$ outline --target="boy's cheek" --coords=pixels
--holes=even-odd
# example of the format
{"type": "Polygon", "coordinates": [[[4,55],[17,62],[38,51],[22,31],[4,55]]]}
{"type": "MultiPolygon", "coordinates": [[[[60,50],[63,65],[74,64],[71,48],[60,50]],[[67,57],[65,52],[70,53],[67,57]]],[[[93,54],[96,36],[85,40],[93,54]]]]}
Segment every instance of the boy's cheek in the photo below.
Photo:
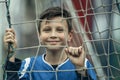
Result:
{"type": "Polygon", "coordinates": [[[61,40],[67,40],[67,36],[63,35],[60,35],[61,40]]]}

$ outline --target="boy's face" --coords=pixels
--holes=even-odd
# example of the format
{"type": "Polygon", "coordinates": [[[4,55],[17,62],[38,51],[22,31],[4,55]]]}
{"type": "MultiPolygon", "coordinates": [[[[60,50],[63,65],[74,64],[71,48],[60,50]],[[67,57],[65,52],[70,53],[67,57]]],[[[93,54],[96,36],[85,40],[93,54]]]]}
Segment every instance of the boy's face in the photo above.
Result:
{"type": "Polygon", "coordinates": [[[57,50],[61,48],[63,47],[61,46],[65,46],[67,41],[69,40],[70,41],[72,37],[71,33],[69,32],[68,34],[68,27],[67,23],[65,19],[64,18],[64,21],[62,17],[55,17],[53,18],[48,21],[47,22],[45,18],[44,21],[41,22],[40,35],[41,44],[46,45],[44,46],[48,46],[45,48],[52,50],[57,50]]]}

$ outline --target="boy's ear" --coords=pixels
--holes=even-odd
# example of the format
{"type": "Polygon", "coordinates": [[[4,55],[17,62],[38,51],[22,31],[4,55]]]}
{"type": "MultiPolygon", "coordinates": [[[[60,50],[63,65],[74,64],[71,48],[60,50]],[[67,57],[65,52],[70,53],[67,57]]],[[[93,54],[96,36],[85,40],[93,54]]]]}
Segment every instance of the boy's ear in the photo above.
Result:
{"type": "Polygon", "coordinates": [[[38,32],[37,33],[37,34],[40,38],[40,33],[38,32]]]}
{"type": "Polygon", "coordinates": [[[38,31],[37,36],[38,34],[39,38],[40,40],[41,38],[40,34],[41,35],[38,31]]]}
{"type": "Polygon", "coordinates": [[[73,37],[73,29],[70,33],[69,31],[68,38],[68,42],[71,42],[73,37]]]}

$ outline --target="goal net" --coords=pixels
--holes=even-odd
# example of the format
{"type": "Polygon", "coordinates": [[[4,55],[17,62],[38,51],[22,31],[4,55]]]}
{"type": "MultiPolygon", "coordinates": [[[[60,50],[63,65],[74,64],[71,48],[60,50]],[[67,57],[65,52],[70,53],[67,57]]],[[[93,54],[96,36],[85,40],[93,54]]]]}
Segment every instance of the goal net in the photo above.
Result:
{"type": "MultiPolygon", "coordinates": [[[[4,34],[4,30],[8,27],[8,23],[6,13],[7,15],[7,10],[5,5],[6,1],[10,1],[9,5],[9,9],[11,20],[11,25],[15,30],[18,44],[17,42],[18,47],[15,49],[16,55],[17,58],[24,59],[28,57],[41,55],[44,51],[45,49],[42,47],[45,46],[40,44],[40,43],[37,26],[38,26],[39,17],[41,12],[50,7],[56,6],[60,6],[61,8],[65,8],[71,13],[73,22],[73,29],[74,31],[72,43],[71,45],[75,47],[77,46],[84,45],[85,47],[85,51],[87,55],[88,60],[93,64],[98,80],[120,80],[120,43],[120,39],[119,35],[120,31],[120,0],[4,0],[0,0],[0,36],[2,37],[4,34]]],[[[0,44],[3,44],[0,46],[1,50],[0,57],[0,68],[1,68],[0,72],[3,73],[2,68],[2,66],[5,60],[6,56],[6,51],[2,48],[4,47],[2,39],[1,38],[0,44]]],[[[0,79],[4,78],[2,77],[4,76],[0,75],[0,79]]]]}

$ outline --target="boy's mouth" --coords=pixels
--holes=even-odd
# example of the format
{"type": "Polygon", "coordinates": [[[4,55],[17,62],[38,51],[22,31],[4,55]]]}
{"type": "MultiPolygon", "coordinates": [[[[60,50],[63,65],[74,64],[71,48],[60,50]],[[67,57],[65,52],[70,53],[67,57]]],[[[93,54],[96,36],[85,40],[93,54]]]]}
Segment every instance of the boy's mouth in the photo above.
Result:
{"type": "Polygon", "coordinates": [[[58,44],[60,41],[52,40],[51,41],[47,41],[49,44],[54,45],[58,44]]]}

